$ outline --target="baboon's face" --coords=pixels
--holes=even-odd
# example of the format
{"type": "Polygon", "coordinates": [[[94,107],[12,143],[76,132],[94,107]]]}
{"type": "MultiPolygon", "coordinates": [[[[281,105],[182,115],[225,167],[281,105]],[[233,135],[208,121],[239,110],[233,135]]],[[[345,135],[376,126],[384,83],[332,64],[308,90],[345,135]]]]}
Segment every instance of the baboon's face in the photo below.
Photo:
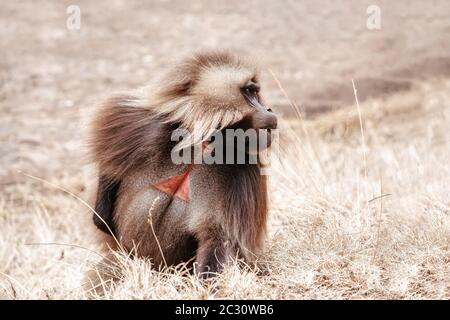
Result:
{"type": "Polygon", "coordinates": [[[257,130],[262,129],[269,131],[277,128],[277,118],[270,108],[266,107],[261,100],[260,93],[260,85],[258,81],[258,77],[255,70],[250,67],[227,65],[221,65],[211,67],[203,70],[200,74],[199,80],[192,89],[192,93],[202,98],[201,104],[207,109],[206,112],[214,111],[209,109],[214,108],[225,108],[239,111],[242,115],[241,121],[232,126],[244,129],[252,128],[257,130]]]}

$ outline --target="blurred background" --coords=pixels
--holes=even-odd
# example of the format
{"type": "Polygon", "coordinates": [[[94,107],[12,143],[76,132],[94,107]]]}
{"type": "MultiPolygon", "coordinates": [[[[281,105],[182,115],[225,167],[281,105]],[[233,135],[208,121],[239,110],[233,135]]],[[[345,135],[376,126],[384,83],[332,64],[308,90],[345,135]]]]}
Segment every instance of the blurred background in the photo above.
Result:
{"type": "Polygon", "coordinates": [[[293,129],[284,131],[293,140],[283,145],[285,163],[270,178],[271,201],[268,242],[261,260],[269,263],[268,275],[234,271],[221,277],[222,290],[210,292],[183,277],[155,272],[148,262],[127,261],[122,283],[108,296],[114,298],[333,298],[432,298],[449,299],[450,187],[450,143],[450,0],[388,0],[216,1],[161,1],[20,0],[2,2],[0,9],[0,298],[87,298],[80,286],[85,270],[97,257],[98,243],[88,236],[92,216],[81,202],[56,187],[21,174],[19,170],[62,186],[88,202],[92,197],[90,186],[97,177],[87,163],[85,153],[86,120],[97,104],[110,95],[143,86],[177,59],[201,49],[234,49],[254,57],[262,67],[263,98],[293,129]],[[356,109],[352,78],[357,88],[361,109],[356,109]],[[293,110],[292,103],[300,107],[302,122],[293,110]],[[80,13],[78,27],[74,15],[80,13]]]}
{"type": "MultiPolygon", "coordinates": [[[[201,48],[232,48],[248,53],[260,61],[266,71],[271,70],[292,100],[303,109],[308,118],[318,113],[340,108],[354,102],[351,79],[355,79],[360,100],[410,89],[413,83],[435,77],[450,76],[450,2],[445,0],[437,1],[379,1],[349,0],[341,2],[323,0],[319,1],[136,1],[114,0],[110,1],[10,1],[2,3],[0,17],[0,185],[11,183],[16,177],[14,171],[19,168],[36,173],[55,171],[75,165],[77,161],[66,161],[79,153],[79,117],[107,95],[142,86],[176,59],[201,48]],[[367,28],[367,8],[375,3],[380,9],[380,30],[367,28]],[[69,4],[80,7],[80,28],[71,30],[67,26],[69,4]]],[[[266,100],[280,113],[290,114],[289,103],[269,72],[265,72],[263,93],[266,100]]]]}

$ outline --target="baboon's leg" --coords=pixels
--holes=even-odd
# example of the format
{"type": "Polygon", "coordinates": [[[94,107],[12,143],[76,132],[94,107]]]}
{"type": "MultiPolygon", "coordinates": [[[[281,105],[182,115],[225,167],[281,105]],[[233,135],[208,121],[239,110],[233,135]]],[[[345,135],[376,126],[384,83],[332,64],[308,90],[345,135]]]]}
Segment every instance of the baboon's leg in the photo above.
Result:
{"type": "Polygon", "coordinates": [[[196,261],[197,265],[197,272],[201,278],[206,279],[214,276],[221,272],[228,261],[232,255],[232,251],[228,242],[222,239],[214,238],[209,238],[202,241],[199,241],[199,245],[197,251],[196,261]]]}

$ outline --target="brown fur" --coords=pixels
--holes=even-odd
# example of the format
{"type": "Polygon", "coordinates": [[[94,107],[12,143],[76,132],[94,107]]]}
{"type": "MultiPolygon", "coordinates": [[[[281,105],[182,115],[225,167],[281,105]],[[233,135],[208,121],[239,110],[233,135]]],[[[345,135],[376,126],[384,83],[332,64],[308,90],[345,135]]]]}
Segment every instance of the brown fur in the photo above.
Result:
{"type": "MultiPolygon", "coordinates": [[[[260,175],[260,164],[228,165],[194,165],[189,177],[190,201],[186,202],[162,192],[152,187],[155,183],[184,172],[186,165],[174,165],[170,158],[170,153],[177,143],[169,141],[172,130],[180,127],[191,129],[194,121],[198,120],[202,123],[201,132],[206,135],[214,128],[244,127],[253,122],[247,120],[259,114],[243,98],[240,87],[249,81],[257,81],[256,68],[231,53],[216,52],[197,54],[181,63],[159,81],[160,87],[149,93],[145,91],[138,95],[126,95],[112,98],[100,107],[93,122],[91,137],[91,152],[99,170],[99,185],[97,193],[96,210],[102,219],[94,218],[95,224],[104,232],[112,231],[123,248],[130,251],[134,250],[137,255],[151,258],[156,265],[181,263],[195,257],[200,273],[218,272],[230,257],[238,256],[251,261],[261,248],[265,233],[267,214],[267,189],[265,176],[260,175]]],[[[200,141],[191,140],[190,145],[200,141]]]]}

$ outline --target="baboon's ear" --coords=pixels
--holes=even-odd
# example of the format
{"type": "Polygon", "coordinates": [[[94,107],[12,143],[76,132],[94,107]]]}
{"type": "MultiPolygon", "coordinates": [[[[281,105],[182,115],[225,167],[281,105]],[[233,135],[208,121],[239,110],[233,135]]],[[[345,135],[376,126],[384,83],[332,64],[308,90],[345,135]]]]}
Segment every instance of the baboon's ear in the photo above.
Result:
{"type": "Polygon", "coordinates": [[[115,203],[117,198],[117,194],[120,184],[120,180],[113,179],[108,177],[104,175],[100,175],[99,179],[96,199],[95,210],[98,214],[94,214],[93,220],[95,225],[101,230],[106,233],[115,235],[115,228],[113,218],[115,207],[115,203]]]}

